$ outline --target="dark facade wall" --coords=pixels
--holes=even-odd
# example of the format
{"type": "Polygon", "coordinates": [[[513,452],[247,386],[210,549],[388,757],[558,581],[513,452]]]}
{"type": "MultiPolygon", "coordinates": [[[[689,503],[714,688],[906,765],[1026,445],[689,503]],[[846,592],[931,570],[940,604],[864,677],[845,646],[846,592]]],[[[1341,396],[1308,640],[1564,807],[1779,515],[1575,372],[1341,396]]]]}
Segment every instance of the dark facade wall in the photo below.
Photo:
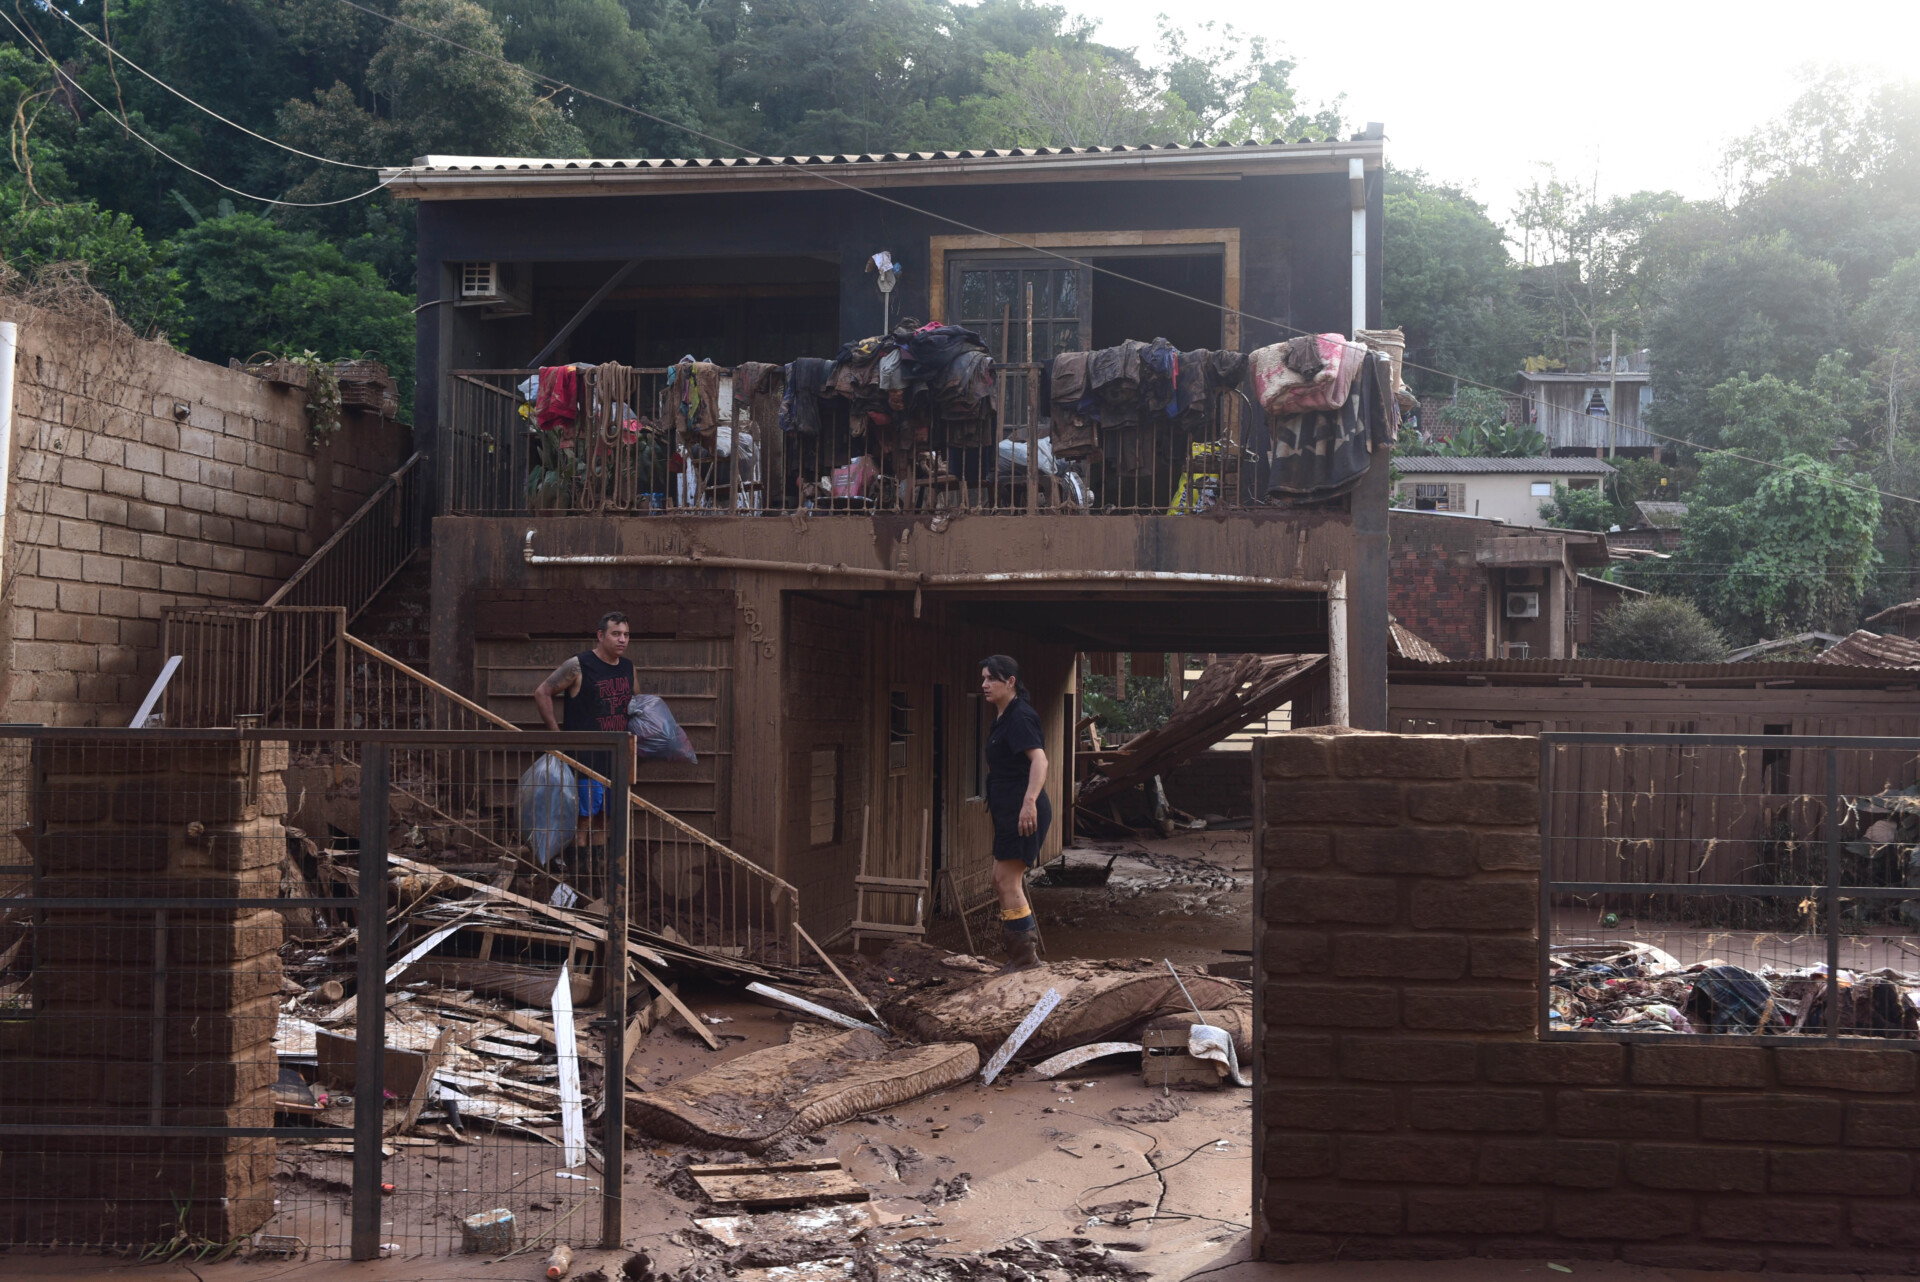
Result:
{"type": "Polygon", "coordinates": [[[1539,743],[1529,736],[1326,735],[1308,732],[1260,740],[1256,758],[1261,797],[1255,975],[1261,1078],[1256,1099],[1255,1229],[1260,1257],[1278,1261],[1483,1257],[1618,1259],[1650,1267],[1886,1273],[1920,1272],[1913,1151],[1920,1146],[1920,1055],[1909,1049],[1542,1041],[1537,1032],[1539,743]]]}
{"type": "Polygon", "coordinates": [[[1395,511],[1389,517],[1390,541],[1388,576],[1389,611],[1405,626],[1440,649],[1450,661],[1485,659],[1486,572],[1475,561],[1475,547],[1489,530],[1483,523],[1451,517],[1431,516],[1395,511]]]}
{"type": "MultiPolygon", "coordinates": [[[[1241,232],[1243,346],[1250,349],[1291,335],[1279,327],[1346,333],[1350,329],[1351,213],[1347,178],[1343,172],[1209,181],[1068,182],[1051,184],[922,186],[888,189],[885,194],[930,212],[921,214],[846,190],[420,202],[418,295],[423,302],[445,298],[451,286],[445,264],[467,260],[552,261],[801,256],[826,259],[840,265],[840,335],[845,341],[880,331],[882,300],[862,266],[867,255],[889,248],[906,266],[893,298],[893,315],[928,316],[931,236],[1234,227],[1241,232]]],[[[438,423],[440,371],[475,366],[481,354],[512,368],[533,352],[476,352],[470,336],[485,329],[461,319],[447,306],[427,306],[418,314],[417,424],[438,423]]],[[[1368,172],[1368,319],[1380,324],[1381,183],[1378,169],[1368,172]]]]}

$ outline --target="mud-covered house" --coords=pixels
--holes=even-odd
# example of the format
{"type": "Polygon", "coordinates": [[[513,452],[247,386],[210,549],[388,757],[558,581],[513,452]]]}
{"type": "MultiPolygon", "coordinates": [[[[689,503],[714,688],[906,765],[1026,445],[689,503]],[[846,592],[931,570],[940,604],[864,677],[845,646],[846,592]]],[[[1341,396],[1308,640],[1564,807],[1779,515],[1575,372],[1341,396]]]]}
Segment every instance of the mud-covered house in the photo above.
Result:
{"type": "MultiPolygon", "coordinates": [[[[614,608],[631,615],[641,685],[665,695],[691,733],[699,764],[642,766],[641,793],[797,887],[802,922],[822,938],[854,921],[859,872],[934,883],[942,908],[985,895],[991,832],[982,794],[986,726],[976,660],[996,652],[1018,657],[1045,727],[1057,815],[1049,851],[1069,837],[1078,655],[1084,652],[1336,653],[1331,716],[1385,728],[1387,452],[1349,438],[1317,452],[1270,428],[1242,354],[1297,337],[1380,326],[1381,136],[1376,127],[1352,140],[1280,145],[922,153],[765,159],[584,161],[432,156],[384,175],[392,193],[419,202],[418,441],[434,460],[429,667],[433,678],[519,724],[537,724],[531,689],[614,608]],[[1120,360],[1143,389],[1131,407],[1094,395],[1101,362],[1120,360]]],[[[862,911],[915,916],[909,897],[862,911]]]]}

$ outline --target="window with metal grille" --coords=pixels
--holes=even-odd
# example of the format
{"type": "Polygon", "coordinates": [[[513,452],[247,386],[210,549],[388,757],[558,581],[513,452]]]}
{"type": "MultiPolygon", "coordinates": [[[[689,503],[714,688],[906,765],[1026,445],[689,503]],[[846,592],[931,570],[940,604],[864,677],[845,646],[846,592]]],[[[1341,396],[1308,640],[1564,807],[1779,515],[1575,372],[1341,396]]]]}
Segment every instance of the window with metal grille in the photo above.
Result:
{"type": "Polygon", "coordinates": [[[815,846],[830,845],[838,842],[841,808],[841,751],[839,746],[813,750],[810,754],[810,845],[815,846]]]}

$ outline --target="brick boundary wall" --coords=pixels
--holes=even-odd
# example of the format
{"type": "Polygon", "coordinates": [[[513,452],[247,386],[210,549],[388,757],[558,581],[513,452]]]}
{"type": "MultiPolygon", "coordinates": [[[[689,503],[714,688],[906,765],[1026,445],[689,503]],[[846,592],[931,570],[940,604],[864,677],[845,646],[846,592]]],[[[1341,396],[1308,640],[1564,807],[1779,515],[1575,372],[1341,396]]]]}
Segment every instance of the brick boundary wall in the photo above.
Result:
{"type": "Polygon", "coordinates": [[[0,583],[9,651],[0,682],[2,719],[58,725],[124,726],[161,668],[161,611],[174,605],[252,605],[270,595],[408,455],[412,429],[350,411],[338,433],[316,447],[309,439],[305,398],[238,371],[188,357],[163,343],[136,339],[130,331],[52,314],[6,299],[0,317],[20,323],[4,567],[0,583]]]}
{"type": "Polygon", "coordinates": [[[1920,1053],[1905,1049],[1544,1042],[1537,1032],[1538,739],[1521,736],[1427,736],[1307,731],[1259,740],[1253,770],[1259,800],[1255,1003],[1261,1054],[1256,1100],[1255,1230],[1259,1256],[1272,1261],[1485,1257],[1618,1259],[1651,1267],[1920,1273],[1920,1198],[1914,1153],[1920,1149],[1920,1053]]]}
{"type": "MultiPolygon", "coordinates": [[[[156,921],[151,909],[38,909],[29,1013],[0,1019],[0,1123],[273,1126],[272,1086],[279,1073],[273,1044],[280,1000],[282,920],[275,910],[169,910],[167,921],[161,1111],[153,1113],[156,921]]],[[[268,898],[279,894],[285,839],[287,744],[167,739],[146,745],[53,737],[39,743],[45,773],[35,791],[35,893],[50,897],[268,898]]],[[[273,1216],[273,1138],[81,1137],[0,1136],[0,1241],[130,1245],[168,1241],[178,1230],[220,1243],[253,1232],[273,1216]]]]}
{"type": "Polygon", "coordinates": [[[1476,561],[1476,548],[1491,528],[1490,523],[1450,516],[1394,511],[1390,516],[1389,610],[1395,619],[1455,661],[1485,659],[1487,573],[1476,561]]]}

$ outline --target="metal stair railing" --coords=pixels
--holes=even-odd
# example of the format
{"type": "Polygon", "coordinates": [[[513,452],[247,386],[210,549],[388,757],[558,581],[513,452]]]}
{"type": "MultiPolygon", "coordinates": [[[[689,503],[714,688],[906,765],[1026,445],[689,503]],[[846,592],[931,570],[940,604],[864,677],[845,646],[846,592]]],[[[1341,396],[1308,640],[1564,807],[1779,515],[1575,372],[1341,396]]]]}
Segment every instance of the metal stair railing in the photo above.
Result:
{"type": "Polygon", "coordinates": [[[346,623],[352,624],[425,543],[425,455],[416,452],[371,493],[361,505],[260,608],[267,609],[282,606],[338,606],[347,609],[346,623]]]}
{"type": "MultiPolygon", "coordinates": [[[[168,649],[185,659],[166,695],[167,726],[234,726],[242,715],[260,714],[266,726],[318,729],[473,731],[521,729],[346,631],[345,607],[283,606],[258,609],[180,608],[167,612],[168,649]]],[[[797,888],[635,792],[631,797],[631,909],[635,922],[656,930],[670,929],[691,944],[731,955],[791,962],[799,960],[797,888]]],[[[392,756],[392,786],[419,810],[422,830],[460,831],[463,844],[477,847],[490,858],[510,856],[533,867],[513,815],[518,779],[538,755],[530,751],[395,747],[392,756]]],[[[588,899],[597,896],[604,873],[588,859],[567,873],[568,882],[588,899]]],[[[568,759],[571,770],[605,786],[606,776],[568,759]]],[[[583,826],[575,846],[591,845],[595,832],[583,826]]]]}
{"type": "MultiPolygon", "coordinates": [[[[669,927],[692,945],[733,955],[799,960],[797,888],[634,792],[630,793],[633,815],[630,830],[635,858],[631,883],[633,920],[655,930],[669,927]]],[[[356,637],[343,633],[349,668],[348,724],[357,729],[520,730],[517,726],[356,637]]],[[[473,765],[448,760],[396,775],[394,783],[439,815],[455,820],[455,800],[482,786],[512,787],[518,779],[475,779],[462,772],[473,765]]],[[[569,758],[563,758],[574,773],[607,785],[607,777],[569,758]]]]}

